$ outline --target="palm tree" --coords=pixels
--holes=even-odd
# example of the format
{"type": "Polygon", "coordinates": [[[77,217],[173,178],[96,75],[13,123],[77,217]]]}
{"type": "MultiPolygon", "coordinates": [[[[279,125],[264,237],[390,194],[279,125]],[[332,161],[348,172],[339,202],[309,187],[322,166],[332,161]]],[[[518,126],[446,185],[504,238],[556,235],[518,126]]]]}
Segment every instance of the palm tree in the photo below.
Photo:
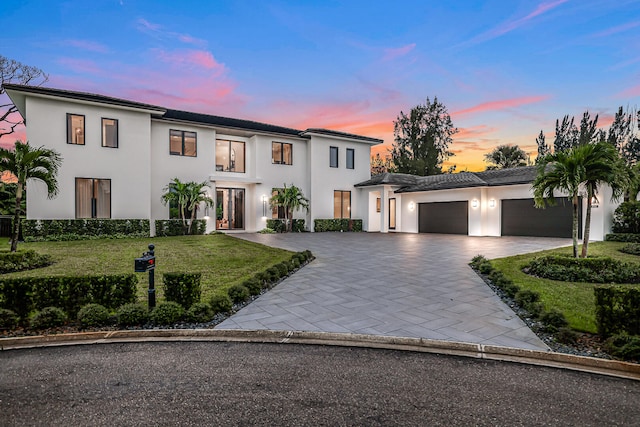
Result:
{"type": "Polygon", "coordinates": [[[484,156],[487,163],[491,163],[493,165],[488,166],[486,170],[491,170],[511,168],[523,166],[527,166],[529,161],[528,155],[517,145],[512,146],[510,145],[500,145],[492,151],[484,156]]]}
{"type": "Polygon", "coordinates": [[[293,212],[302,209],[308,210],[309,204],[309,200],[304,197],[301,189],[293,185],[288,187],[284,183],[284,187],[276,189],[274,194],[271,199],[271,206],[283,207],[286,219],[286,227],[287,231],[292,231],[293,217],[293,212]]]}
{"type": "Polygon", "coordinates": [[[213,201],[208,195],[206,189],[209,186],[204,182],[198,183],[193,181],[189,182],[183,182],[175,178],[163,189],[164,193],[161,197],[163,204],[168,204],[176,206],[183,223],[184,232],[191,235],[192,225],[196,217],[196,212],[200,204],[204,203],[209,207],[213,206],[213,201]],[[190,217],[187,219],[187,213],[190,213],[190,217]]]}
{"type": "Polygon", "coordinates": [[[17,249],[20,226],[21,204],[28,180],[32,179],[41,181],[46,185],[48,198],[50,199],[56,196],[59,190],[58,186],[57,177],[58,171],[62,162],[62,157],[57,151],[42,147],[34,148],[27,142],[16,141],[14,149],[10,150],[5,148],[0,148],[0,172],[8,171],[16,177],[16,190],[14,216],[11,241],[11,251],[15,252],[17,249]]]}
{"type": "Polygon", "coordinates": [[[187,202],[188,187],[186,183],[181,182],[178,178],[174,178],[163,190],[164,192],[160,198],[165,206],[168,202],[171,210],[172,205],[178,207],[179,215],[182,220],[184,230],[187,230],[187,223],[185,215],[185,210],[187,202]]]}
{"type": "Polygon", "coordinates": [[[196,213],[201,203],[203,203],[210,208],[214,206],[214,202],[209,196],[207,190],[208,186],[206,182],[187,182],[187,200],[186,207],[187,211],[191,212],[191,216],[188,228],[187,233],[191,234],[192,225],[196,217],[196,213]]]}
{"type": "Polygon", "coordinates": [[[578,258],[578,218],[580,189],[586,189],[587,203],[586,223],[581,257],[587,256],[592,200],[601,184],[609,184],[613,190],[612,199],[617,199],[628,186],[630,174],[622,163],[618,154],[614,147],[605,142],[598,142],[593,144],[583,144],[575,146],[569,149],[545,155],[538,164],[538,174],[532,185],[536,207],[544,208],[547,204],[551,205],[555,204],[554,192],[566,193],[572,202],[573,221],[572,226],[573,256],[578,258]]]}

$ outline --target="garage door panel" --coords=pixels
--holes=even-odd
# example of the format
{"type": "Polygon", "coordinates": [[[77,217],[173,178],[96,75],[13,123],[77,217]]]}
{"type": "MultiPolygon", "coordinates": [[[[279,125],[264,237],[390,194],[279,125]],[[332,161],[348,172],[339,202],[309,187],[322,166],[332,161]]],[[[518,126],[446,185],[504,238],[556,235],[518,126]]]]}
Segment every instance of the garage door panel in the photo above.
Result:
{"type": "Polygon", "coordinates": [[[458,202],[443,202],[419,203],[419,233],[425,233],[461,234],[468,235],[468,201],[460,201],[458,202]]]}
{"type": "MultiPolygon", "coordinates": [[[[570,238],[572,234],[572,205],[570,200],[566,198],[556,198],[557,203],[553,206],[548,206],[544,209],[539,209],[535,207],[533,199],[505,199],[501,201],[501,227],[503,236],[524,236],[547,237],[557,237],[570,238]]],[[[578,216],[581,217],[580,211],[578,216]]]]}

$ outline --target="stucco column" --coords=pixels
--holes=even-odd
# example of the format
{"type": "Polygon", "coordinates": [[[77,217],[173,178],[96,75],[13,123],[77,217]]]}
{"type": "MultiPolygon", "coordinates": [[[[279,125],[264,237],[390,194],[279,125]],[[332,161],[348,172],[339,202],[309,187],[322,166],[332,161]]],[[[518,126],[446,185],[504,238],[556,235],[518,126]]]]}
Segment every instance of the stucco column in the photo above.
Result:
{"type": "Polygon", "coordinates": [[[389,213],[387,207],[387,203],[388,199],[387,194],[387,188],[384,186],[380,186],[380,197],[381,201],[380,206],[380,212],[379,214],[381,223],[380,226],[380,233],[388,233],[389,229],[388,230],[389,213]]]}

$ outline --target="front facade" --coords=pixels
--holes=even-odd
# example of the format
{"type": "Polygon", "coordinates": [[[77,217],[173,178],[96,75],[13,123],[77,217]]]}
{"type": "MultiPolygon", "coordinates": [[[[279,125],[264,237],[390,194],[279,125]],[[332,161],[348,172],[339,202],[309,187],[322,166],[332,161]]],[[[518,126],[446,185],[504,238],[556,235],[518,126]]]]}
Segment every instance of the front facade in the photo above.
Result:
{"type": "Polygon", "coordinates": [[[308,129],[304,131],[249,121],[175,110],[99,95],[45,88],[5,84],[5,90],[26,120],[27,138],[32,146],[44,146],[60,152],[64,160],[58,176],[60,192],[56,198],[48,199],[45,186],[37,181],[30,182],[27,194],[28,219],[71,219],[78,218],[149,219],[153,225],[154,220],[176,217],[170,206],[162,204],[161,197],[171,180],[207,182],[209,195],[215,202],[215,209],[199,209],[197,218],[207,220],[207,231],[257,231],[265,228],[267,219],[283,216],[268,204],[274,189],[292,185],[298,186],[310,201],[309,211],[295,212],[295,217],[306,219],[306,228],[312,231],[314,219],[367,217],[368,193],[357,190],[354,185],[370,178],[370,149],[382,140],[323,129],[308,129]]]}

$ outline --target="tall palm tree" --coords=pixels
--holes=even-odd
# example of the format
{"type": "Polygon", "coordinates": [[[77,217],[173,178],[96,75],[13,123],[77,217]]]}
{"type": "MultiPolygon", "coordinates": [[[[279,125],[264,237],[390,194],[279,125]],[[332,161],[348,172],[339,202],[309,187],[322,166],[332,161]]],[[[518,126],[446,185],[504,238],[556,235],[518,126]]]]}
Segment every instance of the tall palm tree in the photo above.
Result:
{"type": "Polygon", "coordinates": [[[188,228],[187,233],[191,234],[192,225],[196,217],[197,211],[201,203],[203,203],[210,208],[214,206],[214,202],[209,196],[207,190],[208,186],[206,182],[187,182],[187,200],[186,207],[187,211],[191,212],[191,216],[188,228]]]}
{"type": "Polygon", "coordinates": [[[11,242],[11,251],[15,252],[17,249],[20,225],[20,216],[22,212],[21,204],[27,182],[30,179],[42,181],[46,185],[48,198],[52,198],[56,196],[59,190],[58,186],[57,175],[62,162],[62,157],[57,151],[41,147],[34,148],[27,142],[16,141],[14,149],[0,148],[0,172],[7,171],[13,174],[16,178],[16,191],[14,215],[11,242]]]}
{"type": "Polygon", "coordinates": [[[183,223],[183,229],[187,230],[187,224],[185,212],[187,201],[188,189],[187,184],[182,182],[178,178],[174,178],[163,190],[164,192],[161,197],[162,202],[165,206],[168,203],[171,209],[171,205],[176,206],[179,212],[179,215],[183,223]]]}
{"type": "Polygon", "coordinates": [[[181,182],[178,178],[174,178],[163,190],[164,192],[161,197],[163,204],[172,204],[177,206],[186,234],[191,234],[192,225],[196,217],[196,212],[200,204],[205,203],[208,207],[213,207],[213,201],[208,195],[206,189],[209,186],[204,182],[199,183],[194,181],[186,182],[181,182]],[[190,213],[190,217],[187,219],[187,213],[190,213]]]}
{"type": "Polygon", "coordinates": [[[573,222],[572,226],[573,256],[578,258],[578,226],[579,198],[581,189],[586,190],[587,202],[586,222],[583,245],[582,258],[587,256],[591,214],[592,200],[597,193],[599,185],[609,184],[613,190],[612,199],[618,198],[628,185],[630,175],[622,163],[618,154],[614,147],[605,142],[598,142],[593,144],[580,144],[569,149],[545,155],[538,164],[538,174],[532,185],[536,207],[544,208],[547,204],[551,205],[555,204],[554,192],[561,192],[567,194],[572,203],[573,222]]]}
{"type": "Polygon", "coordinates": [[[293,212],[302,209],[308,210],[309,204],[309,200],[304,197],[301,189],[294,185],[288,187],[284,183],[284,187],[276,189],[275,193],[272,197],[270,202],[272,206],[284,207],[286,221],[286,227],[287,231],[292,231],[293,217],[293,212]]]}
{"type": "Polygon", "coordinates": [[[491,170],[511,168],[523,166],[527,166],[529,162],[529,157],[518,145],[500,145],[492,151],[484,156],[486,162],[492,164],[487,167],[487,170],[491,170]]]}

